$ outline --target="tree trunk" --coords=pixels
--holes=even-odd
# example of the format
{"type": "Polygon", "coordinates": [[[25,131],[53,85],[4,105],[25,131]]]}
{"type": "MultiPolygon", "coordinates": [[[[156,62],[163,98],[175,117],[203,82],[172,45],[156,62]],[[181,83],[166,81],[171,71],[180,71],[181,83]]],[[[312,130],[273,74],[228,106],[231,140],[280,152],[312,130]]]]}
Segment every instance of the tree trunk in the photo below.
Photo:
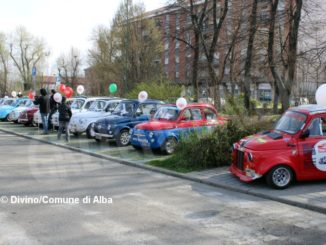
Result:
{"type": "Polygon", "coordinates": [[[253,0],[252,9],[250,17],[250,26],[248,43],[247,50],[247,54],[245,63],[245,67],[244,88],[244,104],[247,109],[251,110],[250,105],[250,101],[251,93],[250,89],[251,81],[251,70],[253,54],[253,48],[256,30],[257,28],[257,23],[256,25],[257,19],[257,6],[258,0],[253,0]]]}

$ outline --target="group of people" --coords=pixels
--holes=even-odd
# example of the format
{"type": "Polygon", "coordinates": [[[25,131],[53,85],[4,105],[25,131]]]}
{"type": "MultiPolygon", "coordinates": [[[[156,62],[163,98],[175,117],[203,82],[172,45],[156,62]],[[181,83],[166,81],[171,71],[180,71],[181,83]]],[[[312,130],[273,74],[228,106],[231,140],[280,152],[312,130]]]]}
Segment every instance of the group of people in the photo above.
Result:
{"type": "Polygon", "coordinates": [[[49,97],[46,90],[43,87],[40,91],[40,96],[37,96],[33,102],[35,105],[39,105],[39,109],[43,126],[43,134],[48,134],[49,128],[51,128],[51,120],[54,113],[58,110],[59,114],[59,127],[57,137],[59,141],[61,139],[61,135],[65,130],[66,139],[69,143],[70,138],[68,126],[72,113],[70,107],[66,103],[66,98],[62,97],[61,103],[57,103],[54,99],[54,96],[56,92],[53,88],[51,91],[51,96],[49,97]]]}

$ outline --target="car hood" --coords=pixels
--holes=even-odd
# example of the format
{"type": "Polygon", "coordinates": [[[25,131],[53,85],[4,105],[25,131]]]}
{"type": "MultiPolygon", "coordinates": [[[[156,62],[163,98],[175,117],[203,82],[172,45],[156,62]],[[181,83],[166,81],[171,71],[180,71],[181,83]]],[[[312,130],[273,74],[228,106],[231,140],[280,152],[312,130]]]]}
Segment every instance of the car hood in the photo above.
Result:
{"type": "Polygon", "coordinates": [[[109,125],[108,124],[128,123],[132,120],[132,117],[121,116],[117,115],[110,115],[97,121],[97,123],[109,125]]]}
{"type": "Polygon", "coordinates": [[[279,132],[272,131],[268,131],[263,133],[250,136],[247,137],[239,141],[240,146],[243,147],[253,150],[257,151],[274,150],[282,150],[286,149],[289,145],[289,144],[293,144],[293,138],[287,134],[283,134],[279,132]]]}
{"type": "Polygon", "coordinates": [[[81,112],[74,115],[74,118],[82,119],[83,118],[87,119],[90,118],[96,118],[101,117],[106,115],[106,113],[101,111],[87,111],[85,112],[81,112]]]}
{"type": "Polygon", "coordinates": [[[137,125],[136,128],[142,130],[147,130],[151,131],[156,130],[162,130],[171,129],[176,127],[176,123],[172,121],[163,121],[153,120],[148,122],[142,123],[137,125]]]}

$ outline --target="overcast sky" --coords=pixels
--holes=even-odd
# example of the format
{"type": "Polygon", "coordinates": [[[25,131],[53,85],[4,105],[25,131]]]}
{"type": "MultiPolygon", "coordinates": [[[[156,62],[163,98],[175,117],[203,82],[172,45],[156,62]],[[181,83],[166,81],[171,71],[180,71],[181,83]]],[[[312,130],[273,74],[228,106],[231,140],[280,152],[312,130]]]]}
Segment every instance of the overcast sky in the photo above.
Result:
{"type": "MultiPolygon", "coordinates": [[[[87,50],[91,45],[90,38],[93,28],[99,25],[109,25],[122,0],[0,0],[0,31],[7,33],[12,32],[17,26],[22,25],[26,27],[29,32],[36,36],[44,38],[51,52],[51,58],[52,62],[62,53],[66,53],[72,46],[78,48],[85,55],[87,50]]],[[[143,0],[147,10],[152,10],[164,6],[165,0],[143,0]]]]}

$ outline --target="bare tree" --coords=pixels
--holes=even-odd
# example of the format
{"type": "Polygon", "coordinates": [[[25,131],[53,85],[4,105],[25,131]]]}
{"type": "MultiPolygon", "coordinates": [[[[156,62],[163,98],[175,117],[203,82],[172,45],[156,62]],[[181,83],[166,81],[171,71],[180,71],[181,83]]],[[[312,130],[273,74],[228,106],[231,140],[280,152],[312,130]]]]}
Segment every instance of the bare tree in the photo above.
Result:
{"type": "Polygon", "coordinates": [[[27,32],[26,28],[22,27],[18,27],[14,33],[12,39],[10,43],[10,49],[9,53],[11,58],[13,61],[14,65],[17,69],[22,80],[24,84],[24,89],[25,91],[31,88],[32,82],[32,68],[37,67],[44,57],[45,55],[45,45],[44,41],[35,37],[27,32]]]}
{"type": "Polygon", "coordinates": [[[6,47],[6,38],[5,34],[1,33],[0,34],[0,86],[1,96],[5,96],[7,94],[8,90],[8,83],[9,65],[9,52],[7,48],[6,47]]]}
{"type": "Polygon", "coordinates": [[[62,54],[57,60],[58,73],[62,81],[73,88],[77,87],[78,77],[80,77],[81,70],[80,72],[80,70],[82,62],[82,59],[80,53],[77,49],[72,47],[69,53],[67,54],[62,54]]]}

